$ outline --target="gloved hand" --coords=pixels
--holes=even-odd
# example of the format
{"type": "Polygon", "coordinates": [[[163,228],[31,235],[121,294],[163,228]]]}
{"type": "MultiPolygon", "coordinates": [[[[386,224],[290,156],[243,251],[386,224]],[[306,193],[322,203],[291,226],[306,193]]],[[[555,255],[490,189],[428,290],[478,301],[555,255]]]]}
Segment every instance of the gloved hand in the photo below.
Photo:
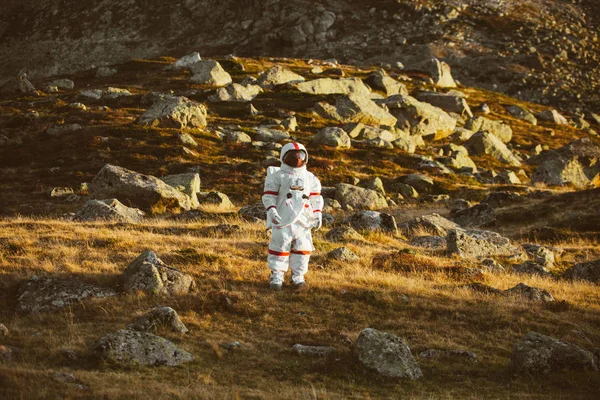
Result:
{"type": "Polygon", "coordinates": [[[320,212],[316,212],[318,213],[315,213],[316,220],[313,226],[316,231],[318,231],[322,226],[322,213],[320,212]]]}
{"type": "Polygon", "coordinates": [[[267,217],[273,224],[278,225],[281,223],[282,219],[278,212],[277,212],[276,208],[272,208],[267,211],[267,217]]]}

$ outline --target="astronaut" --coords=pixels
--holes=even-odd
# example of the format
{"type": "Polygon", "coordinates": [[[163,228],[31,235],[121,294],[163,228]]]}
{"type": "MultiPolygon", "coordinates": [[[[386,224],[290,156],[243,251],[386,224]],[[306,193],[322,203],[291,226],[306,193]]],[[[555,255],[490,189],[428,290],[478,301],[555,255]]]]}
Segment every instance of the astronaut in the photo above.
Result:
{"type": "Polygon", "coordinates": [[[271,270],[270,285],[271,290],[281,290],[284,280],[284,275],[290,266],[292,272],[292,284],[299,289],[304,289],[306,285],[304,276],[307,272],[311,252],[314,248],[312,242],[311,229],[320,229],[322,225],[322,215],[323,201],[320,181],[310,172],[305,168],[309,157],[304,145],[294,142],[283,145],[280,155],[281,167],[268,167],[262,201],[267,211],[267,229],[272,229],[272,236],[269,245],[267,261],[271,270]]]}

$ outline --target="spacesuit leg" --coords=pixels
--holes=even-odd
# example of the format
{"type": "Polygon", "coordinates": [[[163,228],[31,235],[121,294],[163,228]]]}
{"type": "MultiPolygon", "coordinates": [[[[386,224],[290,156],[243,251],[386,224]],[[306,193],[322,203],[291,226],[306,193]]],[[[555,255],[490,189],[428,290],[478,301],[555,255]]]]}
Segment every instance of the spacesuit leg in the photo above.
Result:
{"type": "Polygon", "coordinates": [[[284,274],[288,269],[290,261],[290,252],[292,240],[291,227],[286,227],[281,229],[275,228],[272,229],[272,236],[269,244],[268,257],[267,256],[268,265],[272,272],[271,277],[271,283],[276,283],[281,284],[284,280],[284,274]]]}
{"type": "Polygon", "coordinates": [[[308,267],[311,253],[313,249],[311,230],[297,224],[295,224],[293,228],[293,244],[290,257],[290,265],[292,272],[292,282],[295,284],[299,284],[305,281],[304,275],[308,272],[308,267]]]}

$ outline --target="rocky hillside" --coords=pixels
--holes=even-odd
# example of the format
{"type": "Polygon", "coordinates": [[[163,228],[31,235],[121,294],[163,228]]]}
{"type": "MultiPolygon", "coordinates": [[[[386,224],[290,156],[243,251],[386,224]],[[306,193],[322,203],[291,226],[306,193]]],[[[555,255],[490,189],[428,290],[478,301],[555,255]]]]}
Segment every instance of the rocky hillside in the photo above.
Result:
{"type": "Polygon", "coordinates": [[[399,61],[406,68],[433,55],[450,64],[457,79],[464,84],[495,90],[526,100],[587,112],[599,110],[599,12],[594,0],[560,1],[534,0],[477,1],[471,0],[434,1],[384,0],[361,1],[355,0],[335,1],[279,0],[207,1],[179,0],[164,2],[156,0],[133,1],[6,0],[0,20],[0,66],[5,92],[14,87],[7,80],[26,70],[34,80],[52,75],[62,75],[137,58],[154,58],[164,54],[183,55],[194,51],[214,56],[232,53],[241,56],[289,56],[305,58],[334,58],[343,63],[372,65],[381,62],[396,66],[399,61]]]}

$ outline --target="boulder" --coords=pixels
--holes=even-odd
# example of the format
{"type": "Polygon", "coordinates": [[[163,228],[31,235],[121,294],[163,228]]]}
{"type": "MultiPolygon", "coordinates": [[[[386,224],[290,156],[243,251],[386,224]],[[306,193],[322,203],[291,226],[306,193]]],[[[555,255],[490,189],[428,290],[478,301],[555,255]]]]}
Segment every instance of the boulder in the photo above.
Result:
{"type": "Polygon", "coordinates": [[[168,70],[180,70],[188,68],[193,64],[202,60],[200,55],[197,51],[182,57],[167,67],[168,70]]]}
{"type": "Polygon", "coordinates": [[[105,99],[116,99],[122,97],[128,97],[133,95],[126,89],[117,88],[113,87],[108,87],[104,92],[102,98],[105,99]]]}
{"type": "Polygon", "coordinates": [[[292,349],[296,354],[301,356],[318,357],[326,357],[336,353],[336,348],[328,346],[308,346],[299,344],[295,344],[292,349]]]}
{"type": "Polygon", "coordinates": [[[115,198],[124,203],[134,205],[145,211],[155,212],[159,212],[163,210],[189,210],[191,207],[191,200],[187,195],[168,185],[161,180],[153,176],[145,175],[120,167],[109,164],[106,164],[94,178],[90,184],[88,190],[90,197],[96,199],[100,199],[115,198]]]}
{"type": "Polygon", "coordinates": [[[379,231],[397,233],[397,227],[395,219],[392,215],[375,211],[361,211],[351,216],[348,221],[354,229],[368,231],[379,231]]]}
{"type": "Polygon", "coordinates": [[[197,196],[197,193],[200,192],[201,182],[200,178],[198,173],[182,173],[184,174],[169,175],[159,178],[168,185],[180,191],[189,197],[191,202],[191,207],[196,208],[199,204],[197,196]]]}
{"type": "Polygon", "coordinates": [[[578,371],[585,370],[590,370],[597,371],[598,369],[592,353],[576,345],[566,342],[535,332],[529,332],[522,340],[516,343],[513,349],[511,360],[512,368],[518,372],[525,372],[535,374],[546,374],[556,371],[574,370],[578,371]]]}
{"type": "Polygon", "coordinates": [[[238,213],[243,219],[253,222],[264,221],[266,220],[266,211],[262,202],[257,203],[241,207],[238,213]]]}
{"type": "Polygon", "coordinates": [[[528,122],[533,125],[537,125],[537,120],[533,114],[528,110],[516,105],[508,105],[504,107],[508,113],[514,117],[528,122]]]}
{"type": "Polygon", "coordinates": [[[184,97],[168,97],[163,100],[158,102],[153,105],[139,117],[138,122],[143,125],[159,126],[163,127],[180,129],[189,127],[192,128],[202,128],[206,127],[207,123],[206,119],[207,115],[207,110],[205,106],[199,103],[194,102],[184,97]]]}
{"type": "Polygon", "coordinates": [[[125,290],[130,292],[138,290],[155,294],[178,295],[185,295],[196,287],[193,277],[165,264],[153,251],[150,250],[143,253],[134,260],[123,272],[125,290]]]}
{"type": "Polygon", "coordinates": [[[111,77],[115,75],[118,71],[114,68],[103,66],[105,67],[99,67],[96,72],[95,76],[97,77],[95,78],[102,78],[111,77]]]}
{"type": "Polygon", "coordinates": [[[209,96],[208,100],[212,102],[250,102],[263,91],[261,86],[249,84],[244,86],[237,83],[233,83],[218,89],[214,95],[209,96]]]}
{"type": "Polygon", "coordinates": [[[472,230],[454,229],[449,231],[447,238],[448,246],[446,251],[450,254],[456,254],[463,258],[484,258],[501,256],[514,257],[522,255],[519,249],[512,245],[509,239],[502,236],[495,232],[480,230],[472,230]]]}
{"type": "Polygon", "coordinates": [[[511,288],[504,291],[504,293],[508,295],[519,296],[533,302],[551,302],[555,301],[552,295],[548,292],[546,290],[534,287],[531,287],[523,283],[520,283],[512,288],[511,288]]]}
{"type": "Polygon", "coordinates": [[[344,129],[352,139],[382,139],[389,142],[393,141],[395,139],[395,135],[387,129],[383,129],[376,127],[365,125],[361,123],[350,123],[345,126],[344,129]]]}
{"type": "Polygon", "coordinates": [[[505,268],[499,263],[495,260],[491,258],[486,258],[481,261],[481,263],[482,269],[491,272],[497,273],[504,272],[505,268]]]}
{"type": "Polygon", "coordinates": [[[417,135],[421,136],[425,139],[431,139],[436,140],[444,138],[450,135],[454,132],[457,121],[440,108],[431,105],[427,103],[421,102],[411,96],[403,95],[393,95],[379,102],[388,107],[393,116],[397,117],[396,127],[400,129],[408,131],[412,135],[417,135]]]}
{"type": "Polygon", "coordinates": [[[276,65],[263,73],[258,77],[257,82],[258,85],[264,88],[271,88],[275,86],[284,84],[289,83],[293,83],[304,82],[305,78],[279,65],[276,65]]]}
{"type": "Polygon", "coordinates": [[[251,137],[247,134],[245,132],[239,131],[232,131],[234,132],[230,132],[226,133],[224,137],[224,141],[232,143],[251,143],[252,141],[251,137]]]}
{"type": "Polygon", "coordinates": [[[419,194],[415,188],[409,185],[401,183],[397,183],[393,184],[392,188],[396,191],[405,199],[415,199],[419,197],[419,194]]]}
{"type": "Polygon", "coordinates": [[[486,132],[490,133],[500,140],[503,144],[509,143],[512,139],[512,131],[511,127],[507,125],[502,121],[493,120],[480,116],[479,116],[468,119],[465,125],[465,128],[474,132],[486,132]]]}
{"type": "Polygon", "coordinates": [[[367,189],[374,190],[384,195],[386,194],[382,180],[378,177],[373,178],[368,180],[364,180],[359,182],[359,186],[360,186],[367,189]]]}
{"type": "Polygon", "coordinates": [[[353,147],[362,148],[380,148],[393,149],[394,147],[392,143],[381,139],[370,139],[366,140],[352,140],[351,142],[353,147]]]}
{"type": "Polygon", "coordinates": [[[411,239],[410,244],[411,245],[416,247],[420,247],[429,249],[440,250],[446,249],[447,245],[447,241],[446,241],[445,237],[439,236],[416,236],[411,239]]]}
{"type": "Polygon", "coordinates": [[[468,171],[473,173],[477,172],[477,167],[474,161],[469,157],[468,153],[465,148],[464,152],[454,152],[450,155],[446,157],[439,158],[438,160],[445,165],[459,171],[468,171]]]}
{"type": "Polygon", "coordinates": [[[174,344],[168,340],[147,332],[141,332],[129,330],[120,330],[116,332],[105,336],[91,346],[92,354],[104,360],[125,366],[176,366],[193,360],[193,356],[186,351],[179,348],[174,344]]]}
{"type": "Polygon", "coordinates": [[[264,127],[258,127],[254,139],[255,141],[268,142],[279,142],[284,141],[291,140],[290,136],[288,132],[282,130],[272,129],[264,127]]]}
{"type": "Polygon", "coordinates": [[[336,185],[336,200],[338,200],[344,209],[348,209],[350,207],[353,209],[374,210],[386,208],[388,206],[384,196],[376,191],[348,184],[341,183],[336,185]]]}
{"type": "Polygon", "coordinates": [[[216,86],[224,86],[232,83],[232,78],[222,67],[217,61],[211,60],[202,60],[189,65],[192,75],[190,83],[211,85],[216,86]]]}
{"type": "Polygon", "coordinates": [[[382,69],[380,69],[367,77],[366,82],[370,86],[375,89],[384,92],[386,96],[390,96],[398,94],[408,95],[408,91],[406,85],[397,81],[391,77],[382,69]]]}
{"type": "Polygon", "coordinates": [[[118,295],[115,290],[108,288],[100,287],[73,280],[64,280],[34,276],[19,288],[17,300],[17,311],[28,313],[37,313],[53,311],[69,306],[74,305],[85,300],[110,297],[118,295]]]}
{"type": "Polygon", "coordinates": [[[508,185],[518,185],[522,184],[522,182],[517,175],[512,171],[508,170],[505,170],[498,172],[496,176],[492,179],[494,183],[508,185]]]}
{"type": "Polygon", "coordinates": [[[464,116],[473,117],[473,114],[464,97],[450,94],[426,91],[419,91],[414,97],[418,100],[430,104],[447,112],[455,113],[464,116]]]}
{"type": "Polygon", "coordinates": [[[563,278],[574,280],[585,280],[593,283],[600,284],[600,259],[598,260],[590,261],[588,262],[578,263],[564,272],[563,278]]]}
{"type": "Polygon", "coordinates": [[[427,193],[431,192],[434,188],[435,184],[432,178],[426,175],[420,174],[408,174],[404,179],[404,184],[412,186],[415,189],[420,193],[427,193]]]}
{"type": "Polygon", "coordinates": [[[136,208],[127,207],[118,200],[114,198],[113,199],[99,200],[90,200],[86,202],[82,208],[75,214],[74,219],[76,221],[90,222],[91,221],[114,221],[128,223],[139,223],[145,214],[144,212],[136,208]]]}
{"type": "Polygon", "coordinates": [[[362,331],[354,344],[353,351],[354,355],[362,365],[369,369],[374,370],[382,376],[390,378],[406,378],[414,380],[421,378],[423,375],[419,366],[413,357],[409,346],[400,338],[392,334],[379,331],[371,328],[367,328],[362,331]]]}
{"type": "Polygon", "coordinates": [[[422,61],[416,64],[409,65],[407,68],[411,70],[423,71],[429,73],[431,76],[435,85],[439,87],[448,88],[453,88],[457,86],[451,74],[451,68],[447,63],[443,62],[433,56],[432,58],[422,61]]]}
{"type": "Polygon", "coordinates": [[[62,136],[62,135],[78,131],[82,129],[82,127],[78,124],[65,124],[61,125],[55,125],[47,129],[47,134],[51,136],[62,136]]]}
{"type": "Polygon", "coordinates": [[[320,130],[315,136],[312,141],[312,145],[320,147],[321,146],[327,146],[337,148],[351,148],[351,140],[347,133],[343,129],[336,127],[327,127],[320,130]]]}
{"type": "Polygon", "coordinates": [[[519,193],[507,191],[499,191],[497,192],[493,192],[488,194],[480,203],[486,203],[495,208],[500,208],[512,204],[522,199],[519,193]]]}
{"type": "Polygon", "coordinates": [[[235,207],[226,194],[217,191],[213,191],[199,198],[199,202],[202,204],[215,206],[220,209],[227,210],[225,209],[230,209],[235,207]]]}
{"type": "Polygon", "coordinates": [[[474,134],[465,144],[470,154],[477,155],[487,154],[504,163],[516,166],[521,166],[520,160],[516,158],[512,152],[507,148],[505,144],[492,134],[487,132],[481,132],[481,131],[474,134]]]}
{"type": "Polygon", "coordinates": [[[359,241],[363,241],[364,239],[357,231],[350,227],[346,226],[337,227],[332,229],[326,234],[325,238],[330,241],[337,242],[359,241]]]}
{"type": "Polygon", "coordinates": [[[376,125],[395,126],[397,121],[395,117],[387,111],[379,106],[367,97],[355,94],[351,94],[351,95],[339,97],[336,101],[335,110],[342,120],[342,122],[357,122],[369,125],[376,125]]]}
{"type": "Polygon", "coordinates": [[[460,228],[457,224],[443,217],[436,213],[433,213],[414,218],[400,225],[400,227],[406,234],[410,235],[417,230],[424,230],[440,236],[447,236],[448,231],[460,228]]]}
{"type": "Polygon", "coordinates": [[[556,110],[546,110],[544,111],[539,113],[535,115],[541,121],[553,123],[559,125],[568,125],[568,120],[556,110]]]}
{"type": "Polygon", "coordinates": [[[74,81],[70,79],[57,79],[52,81],[47,85],[56,87],[59,89],[65,89],[70,90],[74,89],[75,85],[74,81]]]}
{"type": "Polygon", "coordinates": [[[545,266],[537,263],[534,261],[528,260],[520,264],[513,266],[512,270],[517,273],[544,276],[550,276],[549,272],[545,266]]]}
{"type": "Polygon", "coordinates": [[[324,95],[337,94],[341,94],[346,95],[355,94],[368,97],[371,93],[368,87],[358,78],[345,78],[341,79],[322,78],[314,80],[297,83],[295,86],[300,92],[310,94],[324,95]]]}
{"type": "Polygon", "coordinates": [[[548,268],[553,268],[555,260],[555,256],[553,251],[547,247],[535,244],[523,244],[522,246],[526,252],[529,257],[536,263],[548,268]]]}
{"type": "Polygon", "coordinates": [[[190,135],[186,133],[180,133],[176,135],[180,143],[189,146],[193,147],[197,147],[199,145],[198,144],[194,138],[190,135]]]}
{"type": "Polygon", "coordinates": [[[332,259],[340,261],[351,262],[358,261],[359,257],[356,254],[346,247],[340,247],[329,252],[326,256],[327,259],[332,259]]]}
{"type": "Polygon", "coordinates": [[[128,325],[126,329],[138,331],[157,331],[159,327],[164,326],[174,332],[181,333],[188,333],[188,328],[184,325],[176,311],[170,307],[159,306],[152,309],[142,316],[136,319],[133,323],[128,325]]]}
{"type": "Polygon", "coordinates": [[[453,220],[459,225],[467,228],[488,226],[494,224],[496,221],[496,214],[493,208],[488,203],[481,203],[464,210],[456,212],[453,216],[453,220]]]}

